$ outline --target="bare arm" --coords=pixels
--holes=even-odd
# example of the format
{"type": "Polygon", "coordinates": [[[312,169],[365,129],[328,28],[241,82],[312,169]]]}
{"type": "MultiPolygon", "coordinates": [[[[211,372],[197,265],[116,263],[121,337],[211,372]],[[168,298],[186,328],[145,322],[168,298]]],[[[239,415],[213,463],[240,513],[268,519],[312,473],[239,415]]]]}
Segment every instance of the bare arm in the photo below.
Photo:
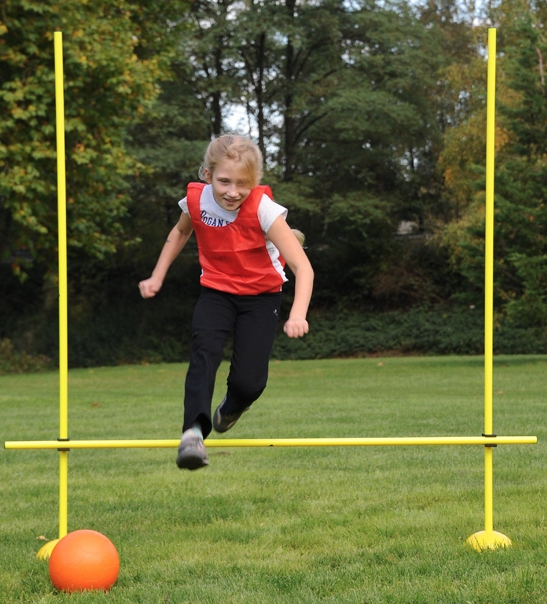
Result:
{"type": "Polygon", "coordinates": [[[161,252],[155,267],[150,278],[144,280],[139,283],[139,288],[142,298],[148,298],[155,296],[161,288],[169,267],[185,246],[193,230],[190,217],[186,214],[182,212],[178,222],[170,232],[161,252]]]}
{"type": "Polygon", "coordinates": [[[285,324],[284,331],[290,337],[300,337],[307,333],[309,328],[306,318],[312,292],[314,275],[311,265],[301,245],[283,217],[279,216],[275,221],[266,234],[278,249],[295,276],[295,295],[289,318],[285,324]]]}

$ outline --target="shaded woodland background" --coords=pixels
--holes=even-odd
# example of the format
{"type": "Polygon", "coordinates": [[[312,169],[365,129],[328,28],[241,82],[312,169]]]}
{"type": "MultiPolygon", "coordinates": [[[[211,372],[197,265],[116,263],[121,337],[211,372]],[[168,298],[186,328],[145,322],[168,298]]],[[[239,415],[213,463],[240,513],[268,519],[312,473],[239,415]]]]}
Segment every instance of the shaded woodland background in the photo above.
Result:
{"type": "MultiPolygon", "coordinates": [[[[488,26],[498,27],[495,253],[495,353],[547,353],[547,91],[545,77],[547,4],[538,0],[500,0],[479,5],[467,0],[380,1],[370,0],[194,0],[95,0],[4,0],[0,9],[0,371],[33,369],[55,365],[58,350],[57,225],[53,32],[61,29],[64,38],[69,260],[69,347],[71,367],[182,360],[188,357],[191,315],[200,286],[195,242],[186,249],[173,266],[157,299],[141,300],[136,283],[149,275],[168,232],[176,220],[187,183],[196,179],[204,149],[211,137],[230,130],[251,135],[264,152],[267,168],[263,181],[272,186],[276,200],[289,208],[289,224],[306,232],[308,253],[317,274],[308,337],[295,343],[280,334],[273,354],[277,358],[312,358],[374,354],[481,354],[483,345],[485,111],[486,107],[486,39],[488,26]]],[[[292,296],[289,283],[284,300],[286,313],[292,296]]]]}

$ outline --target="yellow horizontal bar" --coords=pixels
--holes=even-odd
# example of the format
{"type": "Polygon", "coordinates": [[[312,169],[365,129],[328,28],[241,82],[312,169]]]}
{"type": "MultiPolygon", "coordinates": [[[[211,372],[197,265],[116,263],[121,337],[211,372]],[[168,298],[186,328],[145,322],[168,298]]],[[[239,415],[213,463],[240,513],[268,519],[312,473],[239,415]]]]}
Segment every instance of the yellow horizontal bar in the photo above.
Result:
{"type": "MultiPolygon", "coordinates": [[[[432,445],[493,445],[516,444],[537,444],[537,436],[497,436],[493,437],[473,436],[456,436],[452,437],[406,437],[384,438],[323,438],[249,439],[213,439],[204,441],[207,448],[258,447],[302,447],[325,446],[399,446],[432,445]]],[[[62,448],[77,449],[116,448],[176,448],[181,440],[71,440],[66,442],[52,441],[8,441],[4,443],[4,449],[58,449],[62,448]]]]}

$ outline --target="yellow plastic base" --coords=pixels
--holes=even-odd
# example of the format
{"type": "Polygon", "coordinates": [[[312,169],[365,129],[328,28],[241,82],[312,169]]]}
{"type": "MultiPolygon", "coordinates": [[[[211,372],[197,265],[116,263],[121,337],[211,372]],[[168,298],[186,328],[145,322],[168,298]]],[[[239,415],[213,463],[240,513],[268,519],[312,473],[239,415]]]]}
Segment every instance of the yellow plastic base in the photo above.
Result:
{"type": "Polygon", "coordinates": [[[487,550],[495,550],[499,548],[509,548],[512,544],[511,540],[506,536],[501,533],[494,531],[480,531],[470,536],[466,541],[466,543],[472,546],[477,551],[481,552],[487,550]]]}
{"type": "Polygon", "coordinates": [[[48,560],[51,555],[52,551],[59,541],[59,538],[54,540],[50,541],[43,545],[38,552],[36,556],[39,559],[44,560],[48,560]]]}

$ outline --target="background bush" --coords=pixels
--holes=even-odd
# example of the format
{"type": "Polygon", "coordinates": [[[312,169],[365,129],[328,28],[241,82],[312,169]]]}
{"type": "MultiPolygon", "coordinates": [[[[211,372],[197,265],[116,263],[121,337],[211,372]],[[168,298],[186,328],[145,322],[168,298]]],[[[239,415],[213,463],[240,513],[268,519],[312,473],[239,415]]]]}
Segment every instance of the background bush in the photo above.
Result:
{"type": "MultiPolygon", "coordinates": [[[[484,351],[484,322],[482,309],[423,307],[402,311],[379,312],[367,311],[314,312],[310,318],[310,332],[306,337],[296,340],[287,338],[282,331],[282,319],[272,353],[273,359],[314,359],[340,357],[407,355],[481,355],[484,351]]],[[[132,305],[121,300],[119,305],[102,311],[91,320],[73,317],[69,329],[69,367],[83,367],[185,361],[189,359],[191,340],[191,313],[183,308],[172,308],[167,298],[154,300],[155,307],[140,300],[132,305]]],[[[52,315],[43,326],[39,340],[34,343],[39,351],[35,356],[16,351],[11,341],[4,339],[0,347],[0,372],[36,371],[53,367],[58,359],[58,319],[52,315]]],[[[547,354],[547,341],[541,330],[523,326],[507,318],[502,318],[496,324],[494,330],[494,354],[547,354]]],[[[229,359],[231,348],[229,344],[224,355],[229,359]]]]}
{"type": "MultiPolygon", "coordinates": [[[[310,320],[310,332],[304,339],[294,341],[279,336],[276,341],[273,354],[275,358],[295,359],[407,354],[438,355],[458,354],[465,355],[484,354],[484,321],[483,312],[477,308],[453,309],[433,307],[381,313],[373,312],[332,312],[314,315],[310,320]]],[[[504,318],[494,327],[494,354],[523,354],[547,352],[547,342],[542,332],[529,327],[523,327],[504,318]]]]}

